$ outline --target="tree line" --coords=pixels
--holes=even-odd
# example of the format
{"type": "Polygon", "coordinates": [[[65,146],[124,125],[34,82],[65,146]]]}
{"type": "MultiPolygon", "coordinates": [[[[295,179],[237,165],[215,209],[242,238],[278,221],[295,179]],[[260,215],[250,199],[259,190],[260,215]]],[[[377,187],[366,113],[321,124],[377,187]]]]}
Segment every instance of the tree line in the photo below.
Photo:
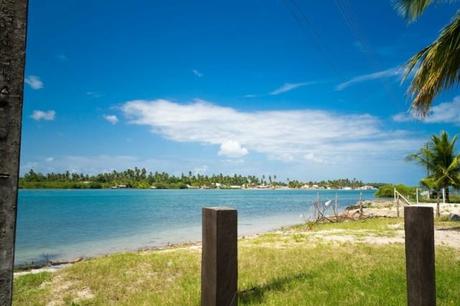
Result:
{"type": "MultiPolygon", "coordinates": [[[[276,175],[265,175],[259,176],[251,175],[245,176],[236,174],[232,175],[216,174],[209,175],[201,174],[195,174],[190,171],[186,174],[177,175],[172,175],[166,172],[154,172],[148,171],[144,168],[136,168],[120,171],[113,170],[113,171],[93,175],[77,173],[66,171],[62,173],[43,173],[37,172],[31,169],[20,178],[19,183],[20,188],[60,188],[93,189],[120,187],[133,188],[181,189],[190,188],[229,188],[233,186],[250,187],[263,186],[282,187],[299,188],[305,185],[322,187],[339,188],[349,187],[354,188],[360,187],[366,185],[362,181],[354,178],[350,179],[323,180],[318,182],[293,180],[280,181],[276,175]]],[[[371,184],[377,186],[380,184],[371,184]]]]}

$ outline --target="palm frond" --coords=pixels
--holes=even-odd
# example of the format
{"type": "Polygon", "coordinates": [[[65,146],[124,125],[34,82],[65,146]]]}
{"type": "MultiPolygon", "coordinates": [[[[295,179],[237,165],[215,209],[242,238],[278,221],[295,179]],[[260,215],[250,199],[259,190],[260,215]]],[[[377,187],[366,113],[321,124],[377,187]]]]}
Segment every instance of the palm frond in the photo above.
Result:
{"type": "Polygon", "coordinates": [[[404,18],[410,20],[408,21],[413,21],[419,17],[423,12],[433,1],[431,0],[401,0],[397,1],[395,6],[398,11],[404,18]]]}
{"type": "Polygon", "coordinates": [[[423,49],[411,58],[406,64],[403,79],[404,81],[412,72],[416,72],[411,82],[409,93],[413,98],[412,105],[413,110],[418,114],[422,116],[426,116],[432,104],[433,99],[441,90],[449,88],[460,82],[460,11],[458,11],[452,22],[443,29],[437,39],[427,47],[423,49]]]}
{"type": "Polygon", "coordinates": [[[460,155],[456,154],[455,144],[457,139],[456,135],[450,139],[447,131],[441,131],[439,135],[434,135],[431,137],[431,141],[421,148],[417,153],[411,154],[406,157],[406,160],[415,162],[421,165],[427,169],[429,175],[421,181],[421,184],[431,189],[439,190],[441,188],[446,188],[449,186],[460,187],[460,155]]]}

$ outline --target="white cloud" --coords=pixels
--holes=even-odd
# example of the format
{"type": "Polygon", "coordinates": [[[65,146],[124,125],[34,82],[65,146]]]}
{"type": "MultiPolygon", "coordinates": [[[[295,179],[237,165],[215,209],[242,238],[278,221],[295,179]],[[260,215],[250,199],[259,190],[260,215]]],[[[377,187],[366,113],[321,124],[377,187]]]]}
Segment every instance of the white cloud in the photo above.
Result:
{"type": "Polygon", "coordinates": [[[341,83],[336,86],[336,90],[339,91],[343,90],[355,84],[367,81],[385,78],[396,77],[401,76],[403,72],[403,68],[398,66],[399,67],[396,67],[385,70],[372,73],[355,77],[345,82],[341,83]]]}
{"type": "Polygon", "coordinates": [[[55,119],[56,113],[54,110],[45,111],[39,110],[34,110],[31,116],[31,118],[37,121],[43,120],[46,121],[52,121],[55,119]]]}
{"type": "Polygon", "coordinates": [[[400,113],[397,114],[392,117],[394,121],[399,122],[406,122],[410,121],[419,120],[426,123],[448,123],[460,126],[460,96],[455,96],[452,101],[446,102],[441,103],[432,107],[428,115],[424,118],[418,117],[412,112],[400,113]]]}
{"type": "Polygon", "coordinates": [[[37,90],[42,88],[44,87],[44,83],[42,81],[39,77],[34,75],[29,75],[31,76],[26,77],[24,81],[27,84],[33,89],[37,90]]]}
{"type": "Polygon", "coordinates": [[[402,112],[392,116],[392,119],[397,122],[407,122],[412,121],[416,119],[413,114],[412,114],[408,112],[402,112]]]}
{"type": "Polygon", "coordinates": [[[455,96],[451,102],[445,102],[438,105],[433,106],[431,110],[429,115],[424,120],[425,122],[432,123],[450,123],[460,125],[460,96],[455,96]]]}
{"type": "Polygon", "coordinates": [[[195,69],[194,70],[193,68],[192,73],[199,78],[203,77],[204,75],[199,71],[195,69]]]}
{"type": "Polygon", "coordinates": [[[311,109],[279,111],[241,112],[232,108],[219,106],[200,100],[187,104],[180,104],[165,100],[135,100],[124,103],[121,108],[132,124],[149,126],[153,132],[173,141],[218,145],[221,153],[231,151],[244,156],[248,151],[265,154],[268,158],[287,161],[303,160],[318,163],[326,160],[335,163],[352,159],[370,159],[386,156],[389,148],[393,154],[404,156],[424,141],[402,131],[383,131],[380,119],[366,114],[346,115],[311,109]]]}
{"type": "Polygon", "coordinates": [[[321,158],[320,158],[315,154],[311,152],[309,152],[303,156],[305,160],[309,160],[318,163],[327,163],[329,162],[325,160],[321,158]]]}
{"type": "Polygon", "coordinates": [[[248,154],[248,150],[246,148],[242,147],[240,143],[236,141],[232,140],[227,140],[221,144],[220,149],[218,153],[218,155],[225,156],[232,158],[239,158],[244,156],[248,154]]]}
{"type": "Polygon", "coordinates": [[[47,162],[53,162],[54,161],[54,157],[48,157],[44,160],[47,162]]]}
{"type": "Polygon", "coordinates": [[[296,89],[305,86],[314,84],[316,82],[302,82],[300,83],[286,83],[269,93],[271,95],[277,95],[296,89]]]}
{"type": "Polygon", "coordinates": [[[103,96],[103,95],[97,92],[92,91],[88,91],[87,90],[86,95],[91,97],[94,98],[99,98],[103,96]]]}
{"type": "Polygon", "coordinates": [[[103,115],[103,118],[107,121],[113,125],[117,124],[119,121],[118,117],[115,115],[103,115]]]}

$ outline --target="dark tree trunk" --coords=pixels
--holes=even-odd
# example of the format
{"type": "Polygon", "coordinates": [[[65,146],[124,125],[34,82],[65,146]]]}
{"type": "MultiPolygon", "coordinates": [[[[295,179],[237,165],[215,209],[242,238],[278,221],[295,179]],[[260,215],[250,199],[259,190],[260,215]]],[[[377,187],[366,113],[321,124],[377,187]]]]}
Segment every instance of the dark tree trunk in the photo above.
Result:
{"type": "Polygon", "coordinates": [[[0,0],[0,305],[11,305],[12,301],[13,270],[17,204],[17,192],[19,172],[20,143],[23,95],[25,53],[27,8],[28,4],[27,0],[0,0]]]}

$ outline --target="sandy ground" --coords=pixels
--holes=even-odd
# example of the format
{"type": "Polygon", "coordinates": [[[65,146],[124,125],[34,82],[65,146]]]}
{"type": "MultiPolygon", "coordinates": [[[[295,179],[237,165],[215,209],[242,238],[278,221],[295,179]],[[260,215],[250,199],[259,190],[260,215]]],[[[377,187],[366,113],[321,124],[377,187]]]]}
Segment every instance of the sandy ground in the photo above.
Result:
{"type": "MultiPolygon", "coordinates": [[[[393,201],[368,201],[364,203],[365,207],[364,210],[366,214],[370,214],[376,216],[396,217],[397,213],[397,208],[393,201]]],[[[455,214],[460,215],[460,203],[454,203],[444,204],[440,203],[440,212],[441,216],[447,216],[450,214],[455,214]]],[[[433,213],[436,214],[436,203],[421,203],[418,205],[410,205],[412,206],[416,206],[433,207],[433,213]]],[[[403,216],[404,207],[401,200],[400,212],[400,216],[403,216]]]]}
{"type": "MultiPolygon", "coordinates": [[[[389,236],[376,235],[371,233],[366,233],[366,231],[341,230],[339,229],[335,230],[321,231],[314,232],[310,234],[311,237],[320,241],[341,242],[363,243],[370,244],[377,244],[381,245],[383,244],[404,243],[404,236],[403,225],[402,223],[398,225],[401,229],[396,230],[389,236]]],[[[460,226],[453,228],[439,228],[435,229],[435,244],[438,246],[447,246],[460,250],[460,226]]]]}

